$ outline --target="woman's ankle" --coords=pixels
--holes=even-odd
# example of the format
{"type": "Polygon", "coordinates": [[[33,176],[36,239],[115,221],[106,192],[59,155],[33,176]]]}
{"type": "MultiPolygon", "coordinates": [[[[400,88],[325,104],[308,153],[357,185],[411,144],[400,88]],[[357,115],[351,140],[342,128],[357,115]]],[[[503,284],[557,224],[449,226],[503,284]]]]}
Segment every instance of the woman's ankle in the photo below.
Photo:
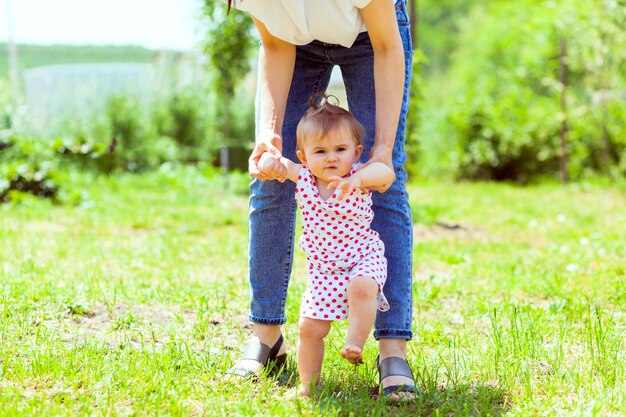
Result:
{"type": "Polygon", "coordinates": [[[252,337],[256,337],[260,342],[269,346],[273,346],[279,338],[281,334],[281,326],[275,325],[275,326],[253,323],[253,332],[252,337]]]}

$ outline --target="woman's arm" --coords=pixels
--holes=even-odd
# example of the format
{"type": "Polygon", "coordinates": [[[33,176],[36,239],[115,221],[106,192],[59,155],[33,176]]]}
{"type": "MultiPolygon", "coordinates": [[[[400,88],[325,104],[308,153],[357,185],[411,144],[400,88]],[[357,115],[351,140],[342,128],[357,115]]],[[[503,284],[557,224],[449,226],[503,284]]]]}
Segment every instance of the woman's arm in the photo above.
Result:
{"type": "MultiPolygon", "coordinates": [[[[404,77],[405,66],[403,45],[400,36],[393,2],[389,0],[373,0],[360,11],[368,32],[374,52],[374,72],[376,112],[376,124],[375,141],[368,164],[377,161],[387,165],[393,172],[392,155],[399,119],[403,96],[405,76],[404,77]]],[[[393,179],[387,186],[371,187],[383,193],[393,183],[393,179]]]]}
{"type": "Polygon", "coordinates": [[[263,23],[253,17],[254,22],[260,35],[262,44],[259,54],[258,74],[259,92],[259,120],[257,128],[257,135],[255,147],[249,159],[249,173],[253,177],[263,180],[275,178],[260,171],[258,165],[259,159],[264,152],[269,152],[280,158],[282,150],[282,129],[287,99],[292,79],[295,61],[295,46],[271,35],[263,23]]]}

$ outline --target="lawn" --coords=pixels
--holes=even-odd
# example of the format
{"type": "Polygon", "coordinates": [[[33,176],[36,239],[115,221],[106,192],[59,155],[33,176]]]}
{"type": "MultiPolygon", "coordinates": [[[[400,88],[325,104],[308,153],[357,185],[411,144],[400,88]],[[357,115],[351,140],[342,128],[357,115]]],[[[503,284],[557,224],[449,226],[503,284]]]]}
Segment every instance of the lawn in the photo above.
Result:
{"type": "MultiPolygon", "coordinates": [[[[19,55],[19,64],[22,69],[27,69],[51,65],[86,63],[109,63],[114,62],[137,63],[149,63],[153,57],[156,51],[137,46],[124,46],[108,45],[104,46],[86,45],[41,45],[19,44],[15,46],[19,55]]],[[[3,76],[9,72],[9,56],[7,43],[0,42],[0,72],[3,76]]]]}
{"type": "MultiPolygon", "coordinates": [[[[244,175],[231,176],[227,189],[221,176],[207,176],[195,168],[112,177],[72,176],[67,187],[83,190],[74,204],[56,205],[46,201],[28,200],[16,205],[0,204],[0,416],[151,415],[233,416],[492,415],[626,415],[626,186],[592,184],[519,186],[481,183],[415,183],[409,188],[415,225],[414,268],[414,340],[409,344],[410,358],[420,395],[414,403],[395,407],[376,397],[375,344],[371,339],[366,346],[365,365],[353,368],[338,356],[346,323],[336,323],[327,341],[323,394],[314,400],[296,398],[294,355],[282,375],[258,381],[224,381],[222,374],[238,355],[248,335],[247,236],[247,179],[244,175]]],[[[292,354],[296,343],[299,299],[305,284],[304,254],[298,250],[287,306],[288,325],[283,329],[292,354]]]]}

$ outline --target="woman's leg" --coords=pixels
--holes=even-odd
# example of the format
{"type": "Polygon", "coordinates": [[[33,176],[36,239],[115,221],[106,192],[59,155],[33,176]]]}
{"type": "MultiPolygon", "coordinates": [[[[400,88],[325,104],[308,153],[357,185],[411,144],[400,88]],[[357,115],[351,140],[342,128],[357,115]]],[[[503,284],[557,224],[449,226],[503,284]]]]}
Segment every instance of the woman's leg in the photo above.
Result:
{"type": "MultiPolygon", "coordinates": [[[[403,103],[393,153],[393,158],[396,180],[390,189],[382,194],[374,193],[373,201],[374,217],[372,228],[380,233],[381,238],[385,244],[385,253],[388,263],[388,272],[384,290],[390,306],[388,312],[378,312],[375,324],[376,329],[373,336],[380,341],[380,361],[392,356],[406,358],[406,340],[411,340],[412,296],[412,220],[405,186],[407,175],[403,167],[406,160],[404,148],[404,134],[408,109],[408,96],[411,76],[412,54],[409,25],[404,0],[399,0],[396,4],[396,10],[400,32],[403,41],[405,53],[405,81],[403,103]]],[[[376,110],[375,105],[373,69],[373,51],[367,34],[361,34],[353,46],[337,52],[337,56],[341,56],[341,67],[350,109],[367,130],[366,144],[362,159],[364,163],[367,159],[374,140],[376,110]]],[[[403,377],[387,377],[382,382],[383,386],[388,386],[414,383],[410,379],[403,377]]],[[[392,399],[411,394],[401,393],[392,399]]]]}
{"type": "Polygon", "coordinates": [[[324,340],[330,329],[330,321],[319,320],[303,317],[301,317],[299,323],[299,330],[297,352],[297,363],[301,386],[300,394],[304,396],[310,396],[312,389],[320,383],[320,378],[324,353],[324,340]]]}
{"type": "MultiPolygon", "coordinates": [[[[251,294],[250,319],[253,323],[253,337],[268,346],[273,346],[280,336],[280,326],[286,322],[284,312],[287,295],[287,289],[291,273],[294,245],[296,203],[294,199],[295,185],[289,181],[282,183],[275,181],[259,181],[255,179],[250,186],[249,219],[249,267],[251,294]]],[[[311,44],[298,47],[292,83],[289,94],[283,128],[283,155],[296,161],[296,130],[297,124],[307,108],[308,98],[316,92],[326,90],[332,68],[319,44],[315,42],[311,44]]],[[[259,367],[247,359],[242,365],[249,367],[259,367]]],[[[286,349],[283,345],[280,354],[286,349]]]]}

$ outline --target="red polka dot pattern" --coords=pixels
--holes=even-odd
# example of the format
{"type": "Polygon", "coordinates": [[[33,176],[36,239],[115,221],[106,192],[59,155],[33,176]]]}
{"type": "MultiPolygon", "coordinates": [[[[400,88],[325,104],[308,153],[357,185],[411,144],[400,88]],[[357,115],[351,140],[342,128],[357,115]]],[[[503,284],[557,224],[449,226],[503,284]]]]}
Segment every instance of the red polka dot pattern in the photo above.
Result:
{"type": "MultiPolygon", "coordinates": [[[[373,217],[371,191],[364,192],[358,189],[342,201],[337,200],[337,192],[325,201],[321,198],[317,189],[315,178],[306,167],[302,167],[296,187],[296,197],[303,217],[302,226],[303,230],[299,245],[306,253],[309,273],[307,288],[303,295],[300,314],[304,317],[326,320],[337,320],[346,319],[348,315],[347,294],[347,285],[352,278],[360,276],[370,277],[377,282],[379,289],[377,300],[378,311],[387,311],[390,307],[382,291],[386,280],[387,270],[387,262],[384,256],[384,245],[377,233],[369,228],[373,217]]],[[[353,174],[356,166],[354,166],[349,175],[353,174]]]]}

